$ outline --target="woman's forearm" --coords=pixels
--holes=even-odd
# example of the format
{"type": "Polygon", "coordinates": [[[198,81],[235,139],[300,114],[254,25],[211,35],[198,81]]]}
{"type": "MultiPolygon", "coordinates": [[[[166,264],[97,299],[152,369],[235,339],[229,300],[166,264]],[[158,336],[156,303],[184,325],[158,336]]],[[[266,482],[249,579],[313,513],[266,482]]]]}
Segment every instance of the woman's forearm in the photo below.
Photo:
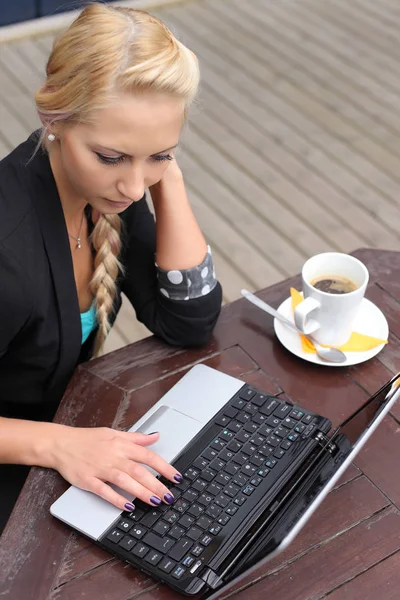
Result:
{"type": "Polygon", "coordinates": [[[179,174],[163,179],[150,189],[156,215],[157,229],[157,243],[156,258],[158,266],[165,270],[178,270],[189,269],[200,264],[206,255],[207,247],[204,237],[198,225],[187,197],[183,177],[179,174]]]}
{"type": "Polygon", "coordinates": [[[58,429],[64,426],[52,423],[50,423],[20,420],[0,417],[0,463],[13,464],[21,464],[31,466],[53,467],[53,458],[52,453],[53,441],[57,435],[58,429]]]}

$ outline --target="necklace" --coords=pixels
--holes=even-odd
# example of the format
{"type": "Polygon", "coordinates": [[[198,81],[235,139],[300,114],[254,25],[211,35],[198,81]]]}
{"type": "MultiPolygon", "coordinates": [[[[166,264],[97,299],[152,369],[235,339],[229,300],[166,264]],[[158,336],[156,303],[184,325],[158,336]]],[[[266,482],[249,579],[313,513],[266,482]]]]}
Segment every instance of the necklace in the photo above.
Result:
{"type": "Polygon", "coordinates": [[[68,232],[68,234],[72,239],[76,240],[77,244],[77,249],[80,249],[81,247],[81,241],[80,234],[83,222],[84,216],[84,212],[83,210],[81,221],[78,232],[78,235],[76,236],[73,235],[68,232]]]}

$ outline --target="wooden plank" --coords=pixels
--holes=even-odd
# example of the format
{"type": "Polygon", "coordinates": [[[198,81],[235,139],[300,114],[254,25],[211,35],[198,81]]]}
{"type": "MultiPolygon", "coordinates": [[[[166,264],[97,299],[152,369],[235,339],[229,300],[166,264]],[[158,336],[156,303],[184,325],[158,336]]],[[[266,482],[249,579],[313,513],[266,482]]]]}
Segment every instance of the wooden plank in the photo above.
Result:
{"type": "MultiPolygon", "coordinates": [[[[301,218],[305,218],[311,227],[315,227],[337,250],[348,251],[366,243],[367,239],[363,234],[357,235],[350,230],[348,219],[345,219],[341,209],[329,200],[332,195],[337,196],[332,188],[328,188],[327,196],[316,196],[314,188],[316,176],[309,170],[306,176],[306,184],[302,186],[298,179],[299,171],[305,169],[303,165],[265,136],[264,132],[227,105],[225,99],[220,98],[203,84],[202,91],[202,98],[204,102],[204,114],[211,114],[214,122],[223,123],[231,133],[235,133],[243,147],[249,146],[256,154],[272,165],[278,178],[276,183],[269,184],[269,188],[275,191],[281,189],[283,198],[286,198],[291,210],[301,218]],[[285,185],[289,182],[298,189],[293,193],[289,187],[286,194],[285,185]]],[[[233,151],[235,146],[231,145],[231,140],[224,140],[223,145],[230,146],[233,151]]],[[[348,204],[345,198],[339,196],[342,205],[348,204]]],[[[368,243],[375,243],[370,239],[368,243]]]]}
{"type": "Polygon", "coordinates": [[[183,171],[190,190],[194,190],[215,212],[215,221],[224,220],[236,229],[234,235],[242,236],[250,244],[275,267],[275,271],[280,273],[281,277],[290,275],[286,265],[282,262],[275,262],[275,258],[269,251],[269,246],[266,242],[271,234],[271,227],[261,219],[259,214],[246,204],[238,197],[215,176],[206,169],[199,158],[196,145],[187,147],[178,159],[183,171]]]}
{"type": "Polygon", "coordinates": [[[305,598],[321,598],[339,585],[359,574],[361,570],[365,570],[375,565],[394,552],[398,551],[400,547],[397,531],[400,524],[400,515],[394,511],[386,510],[378,516],[374,516],[340,535],[334,536],[332,540],[303,555],[300,559],[280,570],[277,575],[264,577],[246,589],[234,595],[235,600],[252,600],[264,597],[284,598],[286,600],[297,600],[305,598]],[[360,562],[360,554],[364,559],[360,562]]]}
{"type": "Polygon", "coordinates": [[[379,598],[386,600],[398,600],[400,585],[400,553],[397,552],[390,557],[345,583],[329,594],[329,600],[375,600],[379,598]]]}
{"type": "MultiPolygon", "coordinates": [[[[189,44],[199,56],[202,61],[202,70],[205,75],[205,80],[212,85],[214,89],[224,91],[228,104],[231,99],[239,107],[246,97],[251,104],[251,109],[248,113],[261,130],[267,129],[275,139],[295,152],[308,164],[319,173],[328,179],[331,184],[347,193],[351,203],[370,213],[370,224],[376,223],[375,233],[381,236],[382,245],[393,244],[394,249],[398,241],[397,228],[393,228],[393,220],[397,214],[397,210],[389,204],[390,218],[387,214],[388,206],[383,199],[343,166],[343,167],[328,155],[329,143],[320,150],[308,139],[314,129],[314,124],[309,120],[304,122],[298,112],[293,110],[274,94],[272,88],[268,90],[246,75],[246,69],[240,63],[240,70],[234,70],[236,63],[228,58],[229,51],[223,55],[216,36],[211,36],[209,26],[203,24],[199,18],[192,18],[186,9],[183,17],[169,8],[168,14],[172,21],[172,16],[182,29],[187,32],[189,44]],[[395,235],[390,235],[387,240],[388,228],[392,228],[395,235]],[[383,230],[378,226],[382,219],[386,226],[383,230]],[[202,41],[207,34],[207,47],[202,41]],[[240,96],[235,96],[234,85],[240,96]],[[232,80],[232,85],[227,86],[227,81],[232,80]]],[[[352,220],[353,225],[357,220],[352,220]]]]}
{"type": "Polygon", "coordinates": [[[34,38],[28,38],[23,40],[18,41],[18,43],[13,44],[13,49],[24,61],[28,65],[43,79],[45,78],[45,68],[46,60],[45,53],[37,43],[35,43],[34,38]]]}
{"type": "MultiPolygon", "coordinates": [[[[332,72],[324,67],[316,56],[304,49],[302,39],[306,33],[301,35],[287,27],[282,28],[277,21],[278,33],[274,28],[266,32],[265,23],[260,28],[258,23],[252,23],[256,40],[261,39],[264,49],[263,60],[270,68],[275,70],[276,76],[280,74],[304,87],[310,92],[324,98],[327,105],[333,107],[337,112],[350,118],[352,122],[364,127],[367,134],[372,134],[384,143],[393,127],[398,131],[400,126],[400,117],[395,107],[385,103],[385,98],[381,95],[379,101],[372,98],[351,79],[338,72],[334,78],[332,72]],[[268,52],[264,52],[267,46],[268,52]]],[[[249,18],[253,15],[255,11],[247,11],[248,5],[240,5],[242,20],[244,9],[249,18]]],[[[257,46],[252,43],[251,52],[258,55],[257,46]]],[[[291,6],[292,11],[303,6],[297,3],[291,6]]],[[[232,11],[237,6],[236,2],[231,2],[232,11]]],[[[311,21],[313,16],[306,15],[311,21]]]]}
{"type": "MultiPolygon", "coordinates": [[[[383,149],[376,150],[373,142],[360,149],[359,144],[352,147],[352,138],[361,135],[352,127],[351,123],[346,124],[330,110],[325,110],[323,106],[309,98],[306,92],[298,88],[294,88],[282,78],[275,86],[276,93],[284,100],[297,109],[307,118],[311,118],[316,128],[311,136],[313,140],[329,145],[330,152],[334,151],[336,156],[377,189],[397,207],[398,191],[398,184],[395,180],[400,165],[391,154],[387,152],[388,164],[384,164],[382,154],[386,154],[383,149]],[[333,140],[330,134],[334,134],[337,138],[333,140]],[[347,143],[341,142],[343,138],[347,143]]],[[[192,5],[196,13],[201,11],[201,7],[214,24],[218,22],[218,29],[224,11],[220,9],[220,4],[205,3],[201,5],[197,4],[192,5]],[[212,18],[211,8],[217,14],[212,18]]],[[[236,36],[242,25],[242,18],[229,10],[225,24],[230,24],[230,32],[236,36]]],[[[254,61],[248,60],[247,72],[253,74],[262,84],[262,79],[258,77],[254,70],[257,66],[254,61]]],[[[269,11],[265,13],[258,13],[254,20],[265,22],[271,20],[269,11]]]]}

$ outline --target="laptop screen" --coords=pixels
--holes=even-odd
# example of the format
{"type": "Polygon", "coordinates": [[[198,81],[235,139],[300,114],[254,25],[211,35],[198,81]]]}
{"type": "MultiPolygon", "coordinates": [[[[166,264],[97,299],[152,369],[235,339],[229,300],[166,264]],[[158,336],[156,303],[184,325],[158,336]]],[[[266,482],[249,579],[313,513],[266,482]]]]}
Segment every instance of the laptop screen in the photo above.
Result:
{"type": "Polygon", "coordinates": [[[265,520],[265,543],[264,550],[248,554],[246,558],[229,573],[225,572],[225,576],[222,587],[217,588],[215,593],[208,592],[206,597],[210,600],[217,598],[224,598],[224,590],[229,595],[232,591],[231,586],[239,582],[249,575],[254,570],[259,568],[286,547],[308,520],[359,451],[366,440],[371,435],[378,423],[378,419],[380,415],[384,416],[400,395],[400,372],[389,381],[338,427],[329,433],[329,440],[324,441],[323,446],[310,461],[297,480],[291,482],[290,489],[286,488],[285,494],[281,496],[282,502],[280,507],[273,511],[273,523],[271,524],[271,512],[265,520]],[[320,463],[323,456],[332,457],[329,465],[320,470],[315,479],[315,488],[311,494],[309,489],[304,498],[298,498],[296,510],[292,514],[285,512],[288,498],[295,496],[301,490],[305,480],[320,463]],[[278,521],[278,527],[274,527],[275,521],[278,521]],[[339,455],[339,461],[335,460],[339,455]]]}

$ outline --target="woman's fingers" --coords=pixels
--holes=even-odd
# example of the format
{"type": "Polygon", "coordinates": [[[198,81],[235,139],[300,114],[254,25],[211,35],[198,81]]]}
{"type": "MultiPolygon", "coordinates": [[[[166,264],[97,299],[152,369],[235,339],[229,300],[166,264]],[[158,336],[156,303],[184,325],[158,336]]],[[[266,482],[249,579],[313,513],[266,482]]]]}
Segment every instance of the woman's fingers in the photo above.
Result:
{"type": "Polygon", "coordinates": [[[105,500],[109,502],[121,510],[126,510],[131,511],[135,509],[134,504],[118,493],[111,487],[106,483],[97,478],[93,477],[88,482],[84,489],[93,493],[97,495],[105,500]]]}
{"type": "Polygon", "coordinates": [[[182,480],[182,475],[171,465],[157,454],[145,446],[155,443],[159,438],[159,434],[155,435],[129,434],[132,436],[144,436],[139,438],[129,437],[130,449],[127,458],[144,464],[149,466],[162,475],[171,481],[180,483],[182,480]]]}

